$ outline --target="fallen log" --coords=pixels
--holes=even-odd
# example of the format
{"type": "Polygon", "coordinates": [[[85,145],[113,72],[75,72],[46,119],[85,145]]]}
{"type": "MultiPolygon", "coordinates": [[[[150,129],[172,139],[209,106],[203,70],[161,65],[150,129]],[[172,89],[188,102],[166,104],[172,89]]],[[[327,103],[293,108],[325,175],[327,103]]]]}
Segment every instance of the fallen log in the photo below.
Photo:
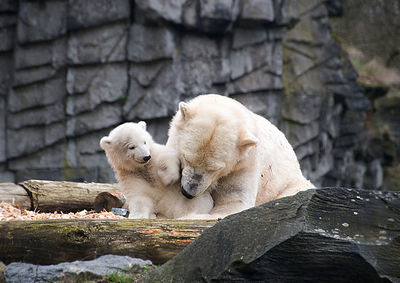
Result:
{"type": "Polygon", "coordinates": [[[106,192],[119,192],[117,185],[96,183],[81,183],[60,181],[28,180],[19,184],[27,190],[31,197],[32,205],[32,209],[38,210],[42,212],[51,212],[55,211],[70,212],[76,212],[84,209],[89,210],[94,209],[95,198],[101,193],[106,192]]]}
{"type": "Polygon", "coordinates": [[[19,261],[40,264],[54,264],[66,261],[83,260],[93,259],[105,254],[126,255],[151,260],[155,265],[164,263],[178,253],[189,243],[201,234],[205,229],[214,225],[217,221],[211,220],[134,220],[126,219],[118,220],[78,219],[76,220],[17,221],[0,222],[0,260],[7,264],[11,262],[19,261]]]}
{"type": "Polygon", "coordinates": [[[3,202],[10,203],[21,208],[26,209],[31,209],[31,199],[28,194],[26,190],[22,187],[18,185],[11,183],[0,183],[0,202],[3,202]]]}
{"type": "Polygon", "coordinates": [[[94,204],[94,209],[96,212],[100,212],[104,210],[109,211],[109,212],[114,208],[122,208],[126,201],[125,197],[122,193],[114,192],[103,192],[99,194],[95,197],[94,204]]]}

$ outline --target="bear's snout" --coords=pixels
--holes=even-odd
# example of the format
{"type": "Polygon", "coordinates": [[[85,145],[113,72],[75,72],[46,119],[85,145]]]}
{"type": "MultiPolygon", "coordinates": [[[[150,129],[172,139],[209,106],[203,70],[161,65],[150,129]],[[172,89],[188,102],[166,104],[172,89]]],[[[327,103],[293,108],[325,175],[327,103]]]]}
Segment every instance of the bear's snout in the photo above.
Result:
{"type": "Polygon", "coordinates": [[[146,162],[150,160],[151,158],[151,156],[149,155],[144,157],[143,156],[143,160],[146,162]]]}

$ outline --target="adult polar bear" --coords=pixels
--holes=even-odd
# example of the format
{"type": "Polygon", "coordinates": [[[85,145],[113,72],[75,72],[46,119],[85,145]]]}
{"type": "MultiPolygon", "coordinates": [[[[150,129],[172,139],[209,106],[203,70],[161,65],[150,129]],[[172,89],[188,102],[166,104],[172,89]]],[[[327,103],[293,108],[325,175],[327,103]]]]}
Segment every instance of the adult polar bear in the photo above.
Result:
{"type": "Polygon", "coordinates": [[[210,218],[217,218],[241,211],[268,201],[295,194],[300,191],[315,187],[302,174],[299,163],[293,149],[282,132],[264,118],[255,114],[233,99],[215,94],[199,95],[188,103],[180,102],[178,111],[171,122],[167,144],[178,151],[182,166],[182,176],[181,180],[182,192],[187,198],[193,198],[207,191],[212,193],[214,207],[210,213],[210,218]]]}

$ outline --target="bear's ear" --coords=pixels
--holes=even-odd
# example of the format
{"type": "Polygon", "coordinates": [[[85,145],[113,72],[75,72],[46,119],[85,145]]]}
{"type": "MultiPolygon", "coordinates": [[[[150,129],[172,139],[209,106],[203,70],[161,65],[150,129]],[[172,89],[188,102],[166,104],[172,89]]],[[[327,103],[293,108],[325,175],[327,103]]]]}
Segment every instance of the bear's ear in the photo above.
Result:
{"type": "Polygon", "coordinates": [[[179,111],[180,111],[182,116],[184,120],[188,120],[190,117],[189,109],[188,104],[184,102],[180,102],[179,105],[179,111]]]}
{"type": "Polygon", "coordinates": [[[101,148],[106,149],[108,145],[109,146],[111,143],[111,138],[108,136],[103,137],[100,141],[100,144],[101,148]]]}
{"type": "Polygon", "coordinates": [[[248,147],[254,146],[258,143],[258,139],[252,134],[249,132],[243,133],[239,141],[239,147],[243,149],[250,148],[248,147]]]}
{"type": "Polygon", "coordinates": [[[137,123],[139,124],[138,125],[144,130],[146,130],[146,125],[147,127],[146,123],[147,122],[141,121],[137,123]]]}

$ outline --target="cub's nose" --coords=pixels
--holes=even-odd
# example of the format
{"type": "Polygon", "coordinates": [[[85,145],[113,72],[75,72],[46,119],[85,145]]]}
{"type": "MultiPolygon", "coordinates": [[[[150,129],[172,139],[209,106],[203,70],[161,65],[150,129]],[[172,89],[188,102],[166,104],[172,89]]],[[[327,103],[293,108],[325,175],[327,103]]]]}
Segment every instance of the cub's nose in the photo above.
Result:
{"type": "Polygon", "coordinates": [[[151,159],[151,156],[149,155],[144,157],[143,156],[143,160],[147,162],[147,161],[151,159]]]}

